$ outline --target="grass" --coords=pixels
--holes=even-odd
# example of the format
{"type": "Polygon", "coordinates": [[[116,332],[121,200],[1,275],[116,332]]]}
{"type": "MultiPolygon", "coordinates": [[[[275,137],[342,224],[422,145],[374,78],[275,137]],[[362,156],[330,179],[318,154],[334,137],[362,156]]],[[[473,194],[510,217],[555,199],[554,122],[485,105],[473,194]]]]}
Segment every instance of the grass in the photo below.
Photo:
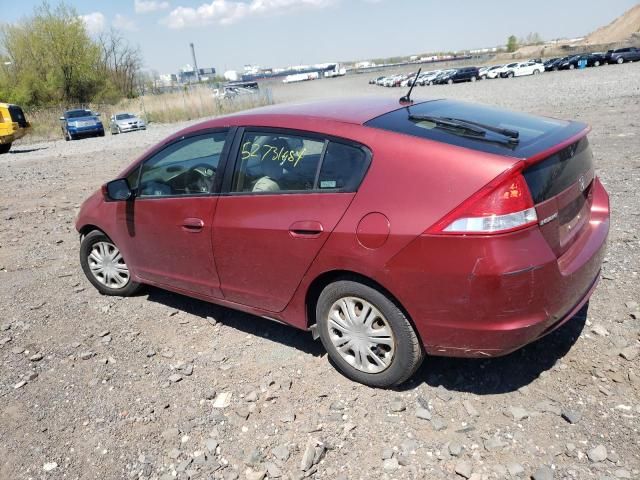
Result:
{"type": "MultiPolygon", "coordinates": [[[[269,90],[255,95],[249,95],[231,99],[222,99],[214,98],[211,89],[201,86],[184,91],[154,95],[147,95],[134,99],[125,99],[114,105],[102,104],[91,104],[84,107],[100,113],[103,124],[108,130],[109,118],[117,112],[128,112],[136,114],[150,123],[171,123],[209,117],[214,117],[261,106],[273,104],[269,90]]],[[[25,109],[25,115],[32,125],[32,133],[23,138],[25,142],[29,142],[62,138],[60,117],[67,108],[61,106],[36,109],[25,109]]]]}

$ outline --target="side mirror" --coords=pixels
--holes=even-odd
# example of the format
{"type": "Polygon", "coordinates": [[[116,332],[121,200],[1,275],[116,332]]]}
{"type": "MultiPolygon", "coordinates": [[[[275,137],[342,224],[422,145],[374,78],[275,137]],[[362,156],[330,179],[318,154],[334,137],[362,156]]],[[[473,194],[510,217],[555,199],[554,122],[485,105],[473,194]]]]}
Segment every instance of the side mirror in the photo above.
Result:
{"type": "Polygon", "coordinates": [[[129,200],[133,198],[133,192],[129,186],[126,179],[117,179],[107,183],[102,189],[106,200],[109,201],[124,201],[129,200]]]}
{"type": "Polygon", "coordinates": [[[62,116],[58,118],[62,121],[66,120],[65,119],[65,118],[66,117],[62,116]]]}

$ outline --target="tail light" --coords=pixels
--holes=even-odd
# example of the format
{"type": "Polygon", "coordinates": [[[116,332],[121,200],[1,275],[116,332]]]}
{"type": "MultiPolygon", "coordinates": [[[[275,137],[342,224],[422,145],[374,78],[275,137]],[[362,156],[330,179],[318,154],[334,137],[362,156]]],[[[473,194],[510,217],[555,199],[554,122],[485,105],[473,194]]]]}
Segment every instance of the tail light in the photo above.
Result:
{"type": "Polygon", "coordinates": [[[503,233],[525,228],[537,223],[537,216],[532,197],[522,173],[522,164],[518,166],[491,182],[459,206],[429,229],[426,233],[453,234],[482,234],[503,233]]]}

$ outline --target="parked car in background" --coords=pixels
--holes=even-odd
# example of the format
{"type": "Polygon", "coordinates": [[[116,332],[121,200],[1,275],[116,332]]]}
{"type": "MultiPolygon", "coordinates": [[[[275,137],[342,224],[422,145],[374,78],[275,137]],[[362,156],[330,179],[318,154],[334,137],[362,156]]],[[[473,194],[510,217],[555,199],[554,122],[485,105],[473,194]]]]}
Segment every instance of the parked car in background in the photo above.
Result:
{"type": "Polygon", "coordinates": [[[504,73],[508,71],[509,69],[514,67],[518,65],[518,62],[512,62],[514,63],[507,64],[495,70],[496,74],[497,77],[504,78],[504,73]]]}
{"type": "Polygon", "coordinates": [[[595,52],[581,56],[581,58],[585,59],[588,67],[597,67],[603,65],[607,63],[605,53],[595,52]]]}
{"type": "Polygon", "coordinates": [[[531,75],[536,75],[544,72],[545,70],[543,63],[531,62],[526,62],[524,63],[518,63],[502,72],[502,77],[508,78],[531,75]]]}
{"type": "Polygon", "coordinates": [[[87,137],[104,136],[105,134],[103,125],[99,118],[100,113],[95,113],[90,110],[84,109],[75,109],[67,111],[60,117],[62,132],[66,141],[87,137]]]}
{"type": "Polygon", "coordinates": [[[434,80],[435,79],[443,73],[443,70],[436,70],[431,72],[430,72],[421,80],[420,85],[432,85],[434,80]]]}
{"type": "Polygon", "coordinates": [[[110,121],[110,131],[112,134],[116,134],[139,130],[146,130],[146,122],[132,113],[117,113],[111,116],[110,121]]]}
{"type": "Polygon", "coordinates": [[[403,76],[406,77],[401,81],[399,86],[404,87],[410,86],[414,83],[413,82],[416,77],[416,72],[412,72],[403,76]]]}
{"type": "Polygon", "coordinates": [[[561,59],[560,57],[554,57],[544,61],[543,64],[545,71],[551,71],[556,69],[554,68],[558,61],[562,60],[561,59]]]}
{"type": "Polygon", "coordinates": [[[369,84],[375,84],[373,85],[379,84],[379,82],[383,80],[386,77],[382,76],[379,76],[381,77],[374,78],[369,80],[369,84]]]}
{"type": "Polygon", "coordinates": [[[494,79],[498,77],[499,75],[498,71],[504,66],[502,65],[496,65],[494,66],[490,66],[485,69],[483,73],[481,70],[480,75],[481,79],[494,79]]]}
{"type": "Polygon", "coordinates": [[[566,57],[561,61],[557,64],[558,70],[572,70],[578,68],[578,63],[582,57],[582,55],[571,55],[573,56],[566,57]]]}
{"type": "Polygon", "coordinates": [[[391,98],[363,98],[274,106],[205,121],[163,139],[82,204],[75,225],[80,237],[80,264],[89,282],[102,294],[129,296],[146,283],[298,327],[320,338],[334,365],[351,379],[375,387],[393,387],[413,376],[426,354],[485,358],[507,354],[554,331],[571,319],[588,301],[600,277],[610,219],[608,194],[596,175],[586,124],[518,113],[502,109],[451,100],[403,103],[391,98]]]}
{"type": "Polygon", "coordinates": [[[455,69],[451,70],[445,75],[439,78],[437,82],[433,82],[439,84],[451,84],[465,82],[475,82],[479,77],[479,71],[477,67],[462,67],[464,68],[455,69]]]}
{"type": "Polygon", "coordinates": [[[8,153],[14,141],[18,140],[28,133],[31,129],[31,124],[27,121],[22,109],[17,105],[0,102],[0,154],[8,153]]]}
{"type": "Polygon", "coordinates": [[[609,50],[606,55],[606,59],[608,63],[614,63],[621,64],[625,62],[631,62],[640,60],[640,49],[633,47],[627,47],[614,50],[609,50]]]}

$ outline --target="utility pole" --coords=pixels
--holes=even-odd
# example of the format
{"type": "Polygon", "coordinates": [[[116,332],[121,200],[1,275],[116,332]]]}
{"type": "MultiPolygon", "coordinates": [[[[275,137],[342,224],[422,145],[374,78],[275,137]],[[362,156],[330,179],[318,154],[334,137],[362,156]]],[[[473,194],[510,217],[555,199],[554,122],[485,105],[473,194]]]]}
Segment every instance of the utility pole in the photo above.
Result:
{"type": "Polygon", "coordinates": [[[200,77],[198,68],[197,63],[194,45],[193,43],[190,43],[190,47],[191,49],[194,67],[195,74],[197,83],[201,82],[200,81],[200,77]]]}

